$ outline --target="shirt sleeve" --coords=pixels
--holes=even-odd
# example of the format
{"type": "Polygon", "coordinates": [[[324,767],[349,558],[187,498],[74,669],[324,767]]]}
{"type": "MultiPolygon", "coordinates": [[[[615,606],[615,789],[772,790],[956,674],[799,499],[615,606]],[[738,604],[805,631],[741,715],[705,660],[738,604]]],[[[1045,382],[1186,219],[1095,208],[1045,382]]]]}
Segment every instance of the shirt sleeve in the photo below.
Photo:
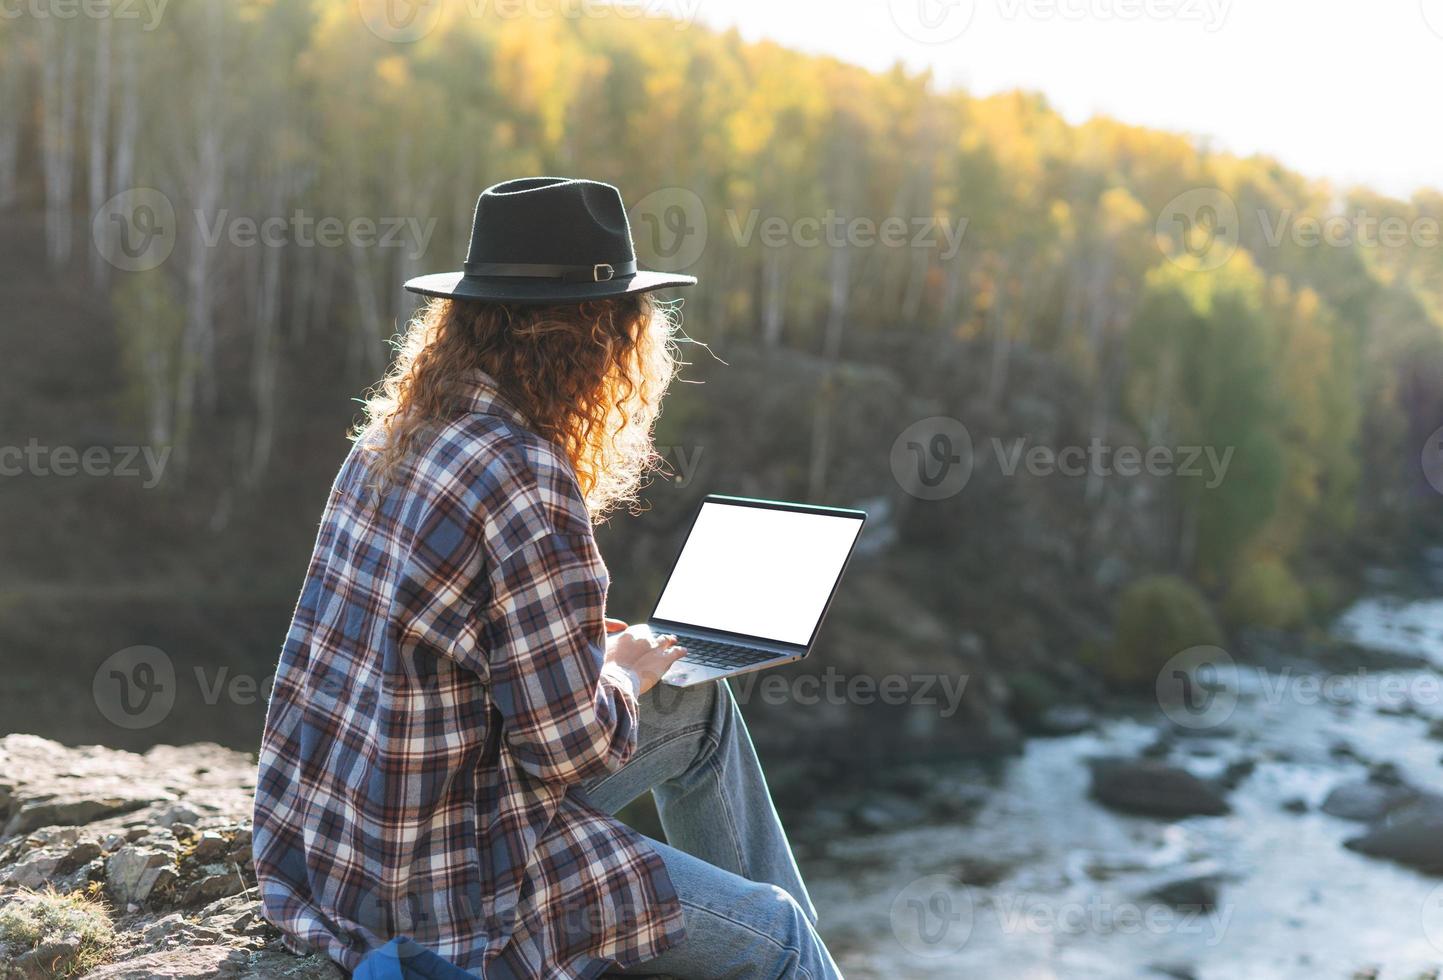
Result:
{"type": "Polygon", "coordinates": [[[606,571],[591,535],[550,531],[530,540],[494,566],[490,572],[492,649],[490,659],[493,700],[504,718],[504,738],[520,767],[542,780],[572,783],[615,769],[626,762],[636,747],[636,678],[629,672],[604,664],[606,571]]]}

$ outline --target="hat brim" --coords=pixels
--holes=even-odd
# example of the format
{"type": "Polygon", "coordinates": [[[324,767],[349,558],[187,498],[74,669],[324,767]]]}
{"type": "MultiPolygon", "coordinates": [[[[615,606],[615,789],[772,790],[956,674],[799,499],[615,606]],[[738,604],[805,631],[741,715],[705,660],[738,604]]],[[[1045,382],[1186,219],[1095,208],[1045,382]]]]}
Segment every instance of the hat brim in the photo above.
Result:
{"type": "Polygon", "coordinates": [[[599,282],[580,282],[572,283],[535,279],[469,278],[462,272],[431,274],[411,279],[404,284],[405,290],[428,296],[525,304],[559,304],[615,297],[667,288],[696,285],[697,277],[642,270],[629,277],[599,282]]]}

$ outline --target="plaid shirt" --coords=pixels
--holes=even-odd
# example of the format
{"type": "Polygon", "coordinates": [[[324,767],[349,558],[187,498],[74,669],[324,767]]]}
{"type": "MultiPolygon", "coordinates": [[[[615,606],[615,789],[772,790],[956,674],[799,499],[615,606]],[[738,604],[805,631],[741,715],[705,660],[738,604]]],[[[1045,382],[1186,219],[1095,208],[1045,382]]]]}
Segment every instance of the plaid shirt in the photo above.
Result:
{"type": "Polygon", "coordinates": [[[407,935],[463,968],[486,977],[590,977],[654,957],[683,937],[679,905],[660,859],[639,835],[589,804],[577,782],[624,765],[636,746],[635,682],[627,672],[603,667],[607,575],[573,471],[558,448],[528,431],[525,419],[497,395],[492,379],[478,374],[452,419],[439,421],[382,496],[366,488],[366,451],[354,448],[336,479],[277,672],[260,754],[253,855],[265,911],[295,951],[322,950],[347,969],[394,936],[407,935]]]}

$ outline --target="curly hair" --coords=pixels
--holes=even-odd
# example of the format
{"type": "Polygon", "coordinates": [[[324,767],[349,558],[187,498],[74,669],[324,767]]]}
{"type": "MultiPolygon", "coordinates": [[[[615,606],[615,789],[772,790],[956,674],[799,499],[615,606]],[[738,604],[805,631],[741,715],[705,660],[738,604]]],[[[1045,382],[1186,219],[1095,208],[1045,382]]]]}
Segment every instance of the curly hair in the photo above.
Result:
{"type": "Polygon", "coordinates": [[[619,504],[635,510],[644,478],[661,463],[652,442],[652,430],[663,396],[678,368],[673,337],[677,324],[673,309],[642,294],[561,306],[534,306],[435,298],[417,313],[396,341],[397,357],[388,373],[365,401],[365,416],[351,436],[374,455],[369,474],[373,487],[386,488],[428,424],[454,416],[458,394],[482,370],[494,380],[500,394],[525,416],[534,432],[559,446],[570,460],[593,521],[599,523],[619,504]]]}

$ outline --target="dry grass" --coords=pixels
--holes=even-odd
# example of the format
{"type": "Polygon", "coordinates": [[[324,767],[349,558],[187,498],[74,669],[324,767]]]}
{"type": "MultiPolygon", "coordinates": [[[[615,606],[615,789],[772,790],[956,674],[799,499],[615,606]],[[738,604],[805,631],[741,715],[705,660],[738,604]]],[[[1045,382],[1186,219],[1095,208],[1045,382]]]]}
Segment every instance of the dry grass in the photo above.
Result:
{"type": "Polygon", "coordinates": [[[108,910],[102,902],[81,892],[64,894],[51,890],[39,891],[23,890],[10,897],[0,909],[0,947],[8,947],[11,954],[21,954],[51,944],[63,945],[54,962],[46,964],[52,976],[63,978],[77,976],[104,962],[116,938],[108,910]]]}

